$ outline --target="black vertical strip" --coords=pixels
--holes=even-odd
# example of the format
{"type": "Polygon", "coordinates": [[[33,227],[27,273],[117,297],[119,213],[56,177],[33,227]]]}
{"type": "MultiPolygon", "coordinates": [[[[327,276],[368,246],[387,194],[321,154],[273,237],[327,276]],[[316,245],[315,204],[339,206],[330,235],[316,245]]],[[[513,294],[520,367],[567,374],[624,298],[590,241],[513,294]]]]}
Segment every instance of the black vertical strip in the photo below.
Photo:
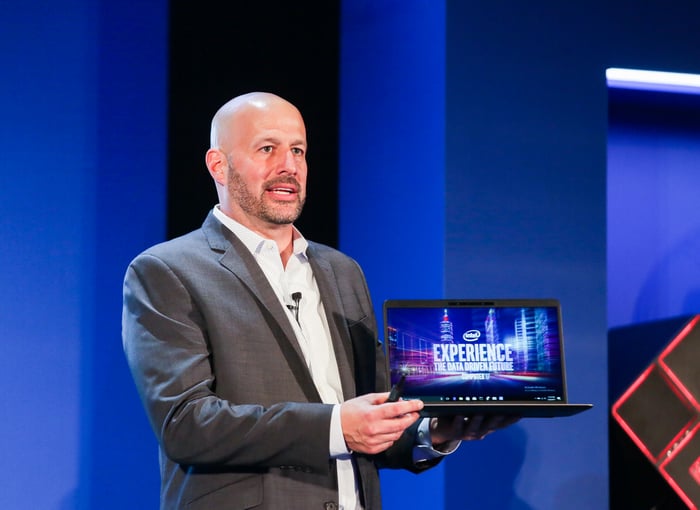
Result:
{"type": "Polygon", "coordinates": [[[169,114],[168,165],[168,217],[167,236],[171,238],[199,227],[207,212],[217,201],[214,186],[204,164],[204,155],[209,145],[209,123],[217,108],[236,95],[252,91],[270,91],[288,99],[300,109],[306,121],[309,144],[308,160],[309,168],[308,196],[304,212],[296,224],[307,238],[337,247],[338,236],[338,112],[340,0],[297,2],[278,0],[262,2],[234,2],[205,0],[196,2],[170,1],[169,114]]]}

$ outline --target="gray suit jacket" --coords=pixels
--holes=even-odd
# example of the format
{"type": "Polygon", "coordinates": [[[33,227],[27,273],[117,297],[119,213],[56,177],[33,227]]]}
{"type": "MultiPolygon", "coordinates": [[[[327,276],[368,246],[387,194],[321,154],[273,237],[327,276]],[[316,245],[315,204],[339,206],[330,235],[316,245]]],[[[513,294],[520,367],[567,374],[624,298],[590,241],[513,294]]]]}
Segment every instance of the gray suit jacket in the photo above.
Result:
{"type": "MultiPolygon", "coordinates": [[[[335,464],[328,456],[331,405],[321,403],[287,315],[256,261],[243,244],[210,213],[201,229],[149,249],[137,257],[128,268],[124,287],[123,340],[126,357],[160,447],[161,509],[332,509],[337,499],[335,464]]],[[[326,246],[310,243],[307,253],[325,306],[345,398],[387,389],[387,368],[364,275],[355,261],[326,246]]],[[[413,428],[381,457],[355,456],[365,508],[381,508],[377,466],[422,470],[412,463],[413,428]]]]}

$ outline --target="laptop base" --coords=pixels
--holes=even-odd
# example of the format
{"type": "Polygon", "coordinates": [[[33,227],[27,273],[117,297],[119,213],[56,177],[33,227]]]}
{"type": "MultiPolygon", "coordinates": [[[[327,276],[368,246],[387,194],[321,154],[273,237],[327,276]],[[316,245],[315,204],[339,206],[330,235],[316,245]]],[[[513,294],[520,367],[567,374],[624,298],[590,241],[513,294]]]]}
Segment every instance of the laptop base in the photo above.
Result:
{"type": "Polygon", "coordinates": [[[571,416],[593,408],[593,404],[574,404],[554,403],[544,405],[540,403],[535,404],[519,403],[509,404],[500,402],[493,404],[481,404],[477,403],[461,404],[449,402],[443,403],[426,403],[421,412],[421,416],[426,417],[487,415],[517,415],[524,418],[550,418],[571,416]]]}

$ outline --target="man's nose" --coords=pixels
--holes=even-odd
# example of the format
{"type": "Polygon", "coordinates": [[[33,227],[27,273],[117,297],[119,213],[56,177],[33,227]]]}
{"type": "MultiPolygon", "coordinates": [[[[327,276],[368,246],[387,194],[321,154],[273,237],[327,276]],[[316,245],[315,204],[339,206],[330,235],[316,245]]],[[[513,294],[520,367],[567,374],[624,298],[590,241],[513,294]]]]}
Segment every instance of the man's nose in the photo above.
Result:
{"type": "Polygon", "coordinates": [[[280,155],[279,167],[278,168],[278,173],[288,173],[294,175],[298,172],[297,159],[294,154],[291,150],[286,150],[288,151],[283,151],[280,155]]]}

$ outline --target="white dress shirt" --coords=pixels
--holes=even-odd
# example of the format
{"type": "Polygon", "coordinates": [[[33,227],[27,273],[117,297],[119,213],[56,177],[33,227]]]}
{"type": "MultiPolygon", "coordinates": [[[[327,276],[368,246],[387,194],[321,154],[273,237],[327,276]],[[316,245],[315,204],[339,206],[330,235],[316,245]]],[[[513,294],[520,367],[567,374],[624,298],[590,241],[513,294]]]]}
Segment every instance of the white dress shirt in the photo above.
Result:
{"type": "MultiPolygon", "coordinates": [[[[338,368],[326,315],[318,287],[306,254],[308,243],[295,227],[293,235],[293,253],[284,268],[277,244],[272,240],[264,238],[227,216],[216,206],[213,211],[216,218],[239,238],[255,258],[288,315],[315,386],[324,403],[334,404],[330,428],[329,456],[336,460],[339,494],[339,510],[362,510],[351,452],[347,448],[342,431],[340,416],[340,404],[344,401],[338,368]],[[291,295],[301,292],[301,299],[295,302],[291,295]]],[[[420,423],[413,453],[413,461],[419,462],[450,454],[456,449],[458,443],[451,444],[448,451],[443,452],[432,449],[428,418],[420,423]]]]}
{"type": "Polygon", "coordinates": [[[239,238],[255,258],[287,313],[315,385],[324,403],[334,404],[331,423],[329,451],[330,456],[336,459],[339,493],[339,505],[341,510],[361,510],[358,491],[351,453],[347,448],[341,428],[339,404],[344,401],[339,373],[326,316],[318,287],[306,254],[308,243],[298,231],[294,228],[293,254],[283,268],[278,246],[274,241],[266,239],[225,215],[217,205],[214,209],[214,215],[239,238]],[[296,311],[288,308],[296,305],[291,296],[298,291],[302,294],[298,304],[298,322],[296,311]]]}

